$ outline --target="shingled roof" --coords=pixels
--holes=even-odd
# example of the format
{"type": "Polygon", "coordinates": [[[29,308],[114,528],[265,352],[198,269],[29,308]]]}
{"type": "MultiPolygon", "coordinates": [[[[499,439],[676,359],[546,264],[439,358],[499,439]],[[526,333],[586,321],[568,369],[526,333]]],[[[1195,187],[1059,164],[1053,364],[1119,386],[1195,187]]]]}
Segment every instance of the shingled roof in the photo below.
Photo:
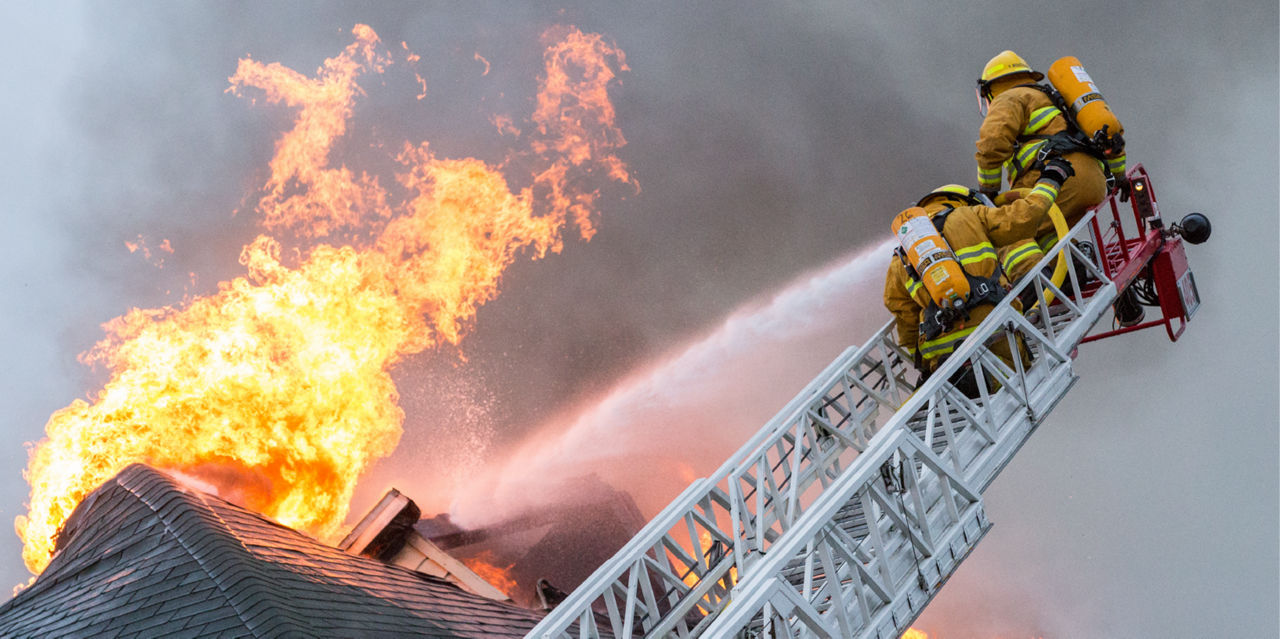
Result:
{"type": "Polygon", "coordinates": [[[330,637],[523,637],[540,619],[534,612],[467,593],[443,580],[340,551],[226,501],[187,487],[148,466],[134,464],[87,496],[65,524],[55,557],[38,580],[0,608],[0,636],[189,637],[330,637]]]}

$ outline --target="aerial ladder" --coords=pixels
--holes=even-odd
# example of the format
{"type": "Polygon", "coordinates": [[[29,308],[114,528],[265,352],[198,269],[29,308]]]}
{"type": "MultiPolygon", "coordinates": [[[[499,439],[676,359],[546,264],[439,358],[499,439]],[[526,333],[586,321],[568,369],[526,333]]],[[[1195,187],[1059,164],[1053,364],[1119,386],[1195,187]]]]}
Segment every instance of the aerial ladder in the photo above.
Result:
{"type": "Polygon", "coordinates": [[[1149,176],[1140,164],[1128,173],[1130,197],[1126,207],[1114,195],[1084,217],[1010,293],[933,375],[919,384],[909,356],[896,344],[891,321],[862,346],[850,346],[712,475],[695,481],[530,632],[528,637],[814,637],[890,639],[901,636],[990,528],[982,494],[1078,379],[1072,367],[1080,343],[1161,325],[1175,342],[1201,302],[1185,255],[1185,243],[1199,243],[1208,238],[1208,221],[1197,212],[1168,227],[1161,218],[1149,176]],[[1142,303],[1159,307],[1161,318],[1126,327],[1094,330],[1130,286],[1142,303]],[[1012,353],[1019,342],[1031,353],[1030,363],[1001,361],[987,346],[994,339],[1007,340],[1012,353]],[[964,366],[971,366],[979,385],[976,399],[961,393],[949,380],[964,366]],[[1010,304],[1026,290],[1033,291],[1040,308],[1025,315],[1010,304]],[[1055,263],[1065,263],[1065,276],[1052,277],[1055,263]]]}

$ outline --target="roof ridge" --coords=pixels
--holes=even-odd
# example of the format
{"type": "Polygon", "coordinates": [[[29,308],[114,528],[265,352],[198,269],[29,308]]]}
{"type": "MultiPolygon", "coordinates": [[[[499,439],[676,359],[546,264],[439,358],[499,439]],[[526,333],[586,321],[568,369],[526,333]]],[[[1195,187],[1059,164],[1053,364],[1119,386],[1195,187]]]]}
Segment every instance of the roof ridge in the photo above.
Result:
{"type": "Polygon", "coordinates": [[[474,595],[443,579],[346,553],[183,481],[182,477],[139,464],[128,466],[83,499],[66,523],[50,566],[34,585],[0,607],[0,636],[161,636],[178,633],[231,634],[255,637],[313,636],[520,637],[541,618],[534,612],[474,595]]]}
{"type": "Polygon", "coordinates": [[[168,532],[209,577],[248,630],[256,636],[262,636],[261,630],[273,633],[305,633],[308,628],[302,624],[274,591],[256,566],[239,560],[217,562],[216,551],[219,547],[230,550],[237,557],[253,557],[252,553],[236,535],[225,521],[205,500],[205,495],[197,491],[188,490],[166,474],[143,464],[132,464],[116,476],[116,481],[150,509],[168,532]],[[142,485],[148,475],[160,479],[166,493],[179,495],[192,509],[174,508],[148,486],[142,485]],[[198,539],[188,539],[192,521],[182,521],[194,517],[205,526],[198,539]],[[263,615],[264,608],[272,608],[272,615],[263,615]]]}

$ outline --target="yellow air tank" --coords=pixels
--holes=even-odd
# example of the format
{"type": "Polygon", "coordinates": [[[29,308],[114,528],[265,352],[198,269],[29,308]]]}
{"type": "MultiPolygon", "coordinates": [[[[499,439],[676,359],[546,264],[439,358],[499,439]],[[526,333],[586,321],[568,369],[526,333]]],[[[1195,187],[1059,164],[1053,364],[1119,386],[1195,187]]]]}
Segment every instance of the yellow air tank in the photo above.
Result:
{"type": "Polygon", "coordinates": [[[1123,127],[1100,94],[1097,87],[1078,59],[1072,56],[1068,56],[1055,61],[1048,70],[1048,78],[1053,87],[1061,94],[1068,106],[1076,122],[1086,135],[1099,141],[1105,147],[1114,145],[1108,143],[1122,139],[1123,127]],[[1096,137],[1099,132],[1103,132],[1101,138],[1096,137]]]}
{"type": "Polygon", "coordinates": [[[945,239],[938,233],[925,210],[920,207],[911,207],[895,216],[892,227],[909,263],[914,267],[931,299],[941,308],[962,309],[970,292],[968,281],[962,268],[945,239]]]}

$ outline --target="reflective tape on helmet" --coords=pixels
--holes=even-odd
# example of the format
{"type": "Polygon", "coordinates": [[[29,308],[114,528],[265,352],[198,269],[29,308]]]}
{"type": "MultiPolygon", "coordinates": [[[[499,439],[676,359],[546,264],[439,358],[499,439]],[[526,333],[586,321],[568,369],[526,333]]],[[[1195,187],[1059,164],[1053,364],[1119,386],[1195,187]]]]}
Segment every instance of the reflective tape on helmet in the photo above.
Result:
{"type": "Polygon", "coordinates": [[[1014,273],[1017,266],[1029,259],[1037,261],[1043,257],[1044,253],[1038,244],[1028,241],[1025,244],[1009,253],[1004,260],[1003,267],[1006,273],[1014,273]]]}
{"type": "Polygon", "coordinates": [[[927,194],[918,201],[916,206],[922,206],[926,203],[938,199],[945,201],[957,202],[969,204],[976,204],[979,202],[973,190],[966,186],[955,184],[948,184],[939,187],[927,194]]]}
{"type": "Polygon", "coordinates": [[[1028,135],[1035,134],[1051,122],[1056,117],[1061,115],[1061,111],[1055,106],[1048,106],[1037,109],[1033,112],[1026,127],[1024,128],[1023,135],[1028,135]]]}
{"type": "Polygon", "coordinates": [[[986,259],[996,259],[997,255],[995,248],[990,242],[981,242],[981,243],[955,250],[955,254],[958,260],[962,265],[967,266],[972,265],[986,259]]]}
{"type": "Polygon", "coordinates": [[[1009,64],[995,64],[988,67],[984,74],[988,79],[993,79],[1015,72],[1029,72],[1029,68],[1024,64],[1019,61],[1009,64]]]}
{"type": "Polygon", "coordinates": [[[980,84],[989,83],[999,78],[1016,73],[1029,73],[1036,82],[1044,78],[1043,74],[1031,70],[1029,66],[1021,57],[1011,50],[1005,50],[990,59],[984,67],[979,80],[980,84]]]}

